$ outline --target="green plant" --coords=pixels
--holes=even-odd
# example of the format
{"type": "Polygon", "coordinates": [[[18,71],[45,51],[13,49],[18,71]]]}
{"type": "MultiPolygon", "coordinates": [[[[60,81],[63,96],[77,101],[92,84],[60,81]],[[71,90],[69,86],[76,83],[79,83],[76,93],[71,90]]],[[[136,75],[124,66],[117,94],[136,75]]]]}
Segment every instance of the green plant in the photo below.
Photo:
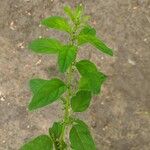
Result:
{"type": "Polygon", "coordinates": [[[21,147],[21,150],[63,150],[71,148],[75,150],[97,150],[94,142],[87,126],[84,122],[74,117],[73,113],[78,112],[83,112],[89,107],[92,96],[98,94],[104,81],[108,78],[101,72],[97,68],[95,64],[88,60],[83,60],[77,61],[76,57],[79,48],[83,45],[88,43],[92,45],[102,52],[112,56],[113,54],[112,50],[109,48],[97,37],[95,29],[88,24],[89,17],[84,14],[84,10],[82,5],[78,5],[74,10],[67,6],[64,10],[68,17],[67,19],[63,17],[57,16],[53,16],[45,19],[41,22],[44,26],[58,30],[67,32],[70,38],[68,43],[66,44],[61,43],[59,40],[52,38],[45,38],[37,39],[33,41],[29,44],[29,48],[33,51],[38,53],[49,54],[58,54],[58,63],[59,71],[65,74],[66,81],[62,81],[61,79],[57,78],[52,78],[51,80],[35,79],[30,80],[30,86],[33,96],[30,102],[29,106],[29,110],[32,111],[50,104],[55,101],[62,102],[64,109],[64,115],[63,119],[59,122],[54,122],[53,126],[49,130],[49,135],[42,135],[32,140],[21,147]],[[76,72],[79,72],[80,78],[76,86],[72,82],[74,78],[76,72]],[[70,128],[69,138],[71,142],[66,141],[67,131],[70,128]]]}

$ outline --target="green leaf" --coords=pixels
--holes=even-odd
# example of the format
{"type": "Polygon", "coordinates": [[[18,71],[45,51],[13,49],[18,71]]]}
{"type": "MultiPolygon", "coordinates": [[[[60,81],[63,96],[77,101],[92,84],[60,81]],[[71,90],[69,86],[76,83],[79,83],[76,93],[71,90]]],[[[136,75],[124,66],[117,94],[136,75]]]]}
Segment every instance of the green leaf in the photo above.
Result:
{"type": "Polygon", "coordinates": [[[78,121],[78,124],[73,125],[72,129],[70,131],[70,137],[71,145],[74,150],[96,150],[96,147],[91,135],[90,134],[89,130],[87,126],[84,122],[80,121],[78,121]]]}
{"type": "Polygon", "coordinates": [[[79,82],[79,89],[83,90],[87,90],[92,92],[94,94],[98,94],[100,92],[102,84],[103,84],[107,77],[102,73],[99,72],[95,73],[91,73],[89,74],[85,77],[81,77],[80,81],[79,82]]]}
{"type": "Polygon", "coordinates": [[[33,93],[36,94],[40,89],[42,87],[47,83],[47,80],[39,79],[31,79],[30,82],[30,88],[33,93]]]}
{"type": "Polygon", "coordinates": [[[75,22],[75,19],[74,12],[70,6],[65,6],[64,8],[64,12],[68,15],[73,22],[75,22]]]}
{"type": "Polygon", "coordinates": [[[67,88],[63,81],[62,81],[59,79],[54,78],[54,79],[49,80],[35,79],[34,79],[30,81],[30,85],[31,89],[34,94],[32,99],[29,105],[29,110],[35,110],[35,109],[43,107],[49,104],[50,104],[55,101],[65,92],[67,88]]]}
{"type": "Polygon", "coordinates": [[[65,72],[75,59],[76,58],[77,48],[77,47],[71,45],[67,45],[65,46],[61,49],[59,53],[58,60],[59,69],[61,72],[65,72]]]}
{"type": "Polygon", "coordinates": [[[38,137],[27,143],[20,148],[20,150],[53,150],[53,145],[52,140],[48,137],[50,136],[44,135],[42,135],[38,137]]]}
{"type": "Polygon", "coordinates": [[[105,75],[97,70],[97,69],[94,63],[93,63],[88,60],[82,60],[78,62],[77,61],[76,66],[77,68],[82,77],[81,78],[80,82],[79,83],[79,89],[83,90],[87,90],[92,92],[94,94],[98,94],[100,91],[101,87],[103,83],[106,79],[106,75],[105,75]]]}
{"type": "Polygon", "coordinates": [[[109,54],[107,55],[113,56],[113,52],[112,49],[111,49],[105,45],[105,43],[97,37],[96,36],[93,28],[89,28],[89,29],[90,32],[84,32],[88,30],[88,29],[84,28],[83,31],[82,29],[78,37],[78,44],[81,45],[86,44],[84,43],[89,43],[95,47],[99,50],[103,52],[104,53],[109,54]]]}
{"type": "Polygon", "coordinates": [[[63,126],[62,126],[61,122],[54,122],[54,123],[52,127],[52,128],[49,129],[49,131],[50,135],[56,139],[59,139],[60,136],[62,131],[63,126]]]}
{"type": "Polygon", "coordinates": [[[37,39],[33,41],[29,44],[29,49],[30,49],[35,52],[40,53],[51,54],[56,53],[62,48],[62,44],[57,40],[56,39],[44,38],[40,38],[42,39],[37,39]]]}
{"type": "Polygon", "coordinates": [[[80,90],[82,91],[78,91],[75,96],[74,95],[71,99],[71,106],[74,112],[83,112],[84,111],[89,107],[91,99],[91,93],[92,92],[88,91],[80,90]]]}
{"type": "MultiPolygon", "coordinates": [[[[53,141],[55,148],[55,150],[60,150],[60,146],[61,146],[59,142],[60,134],[61,136],[63,126],[62,126],[61,122],[54,122],[53,126],[51,126],[53,127],[49,129],[49,133],[53,141]]],[[[66,144],[64,141],[63,143],[63,148],[67,147],[66,146],[66,144]]]]}
{"type": "Polygon", "coordinates": [[[88,22],[91,17],[87,15],[84,15],[82,18],[82,23],[83,25],[88,24],[88,22]]]}
{"type": "Polygon", "coordinates": [[[47,27],[62,31],[65,31],[70,33],[71,32],[71,28],[67,20],[67,19],[64,18],[59,16],[53,16],[42,20],[41,24],[47,26],[47,27]]]}
{"type": "Polygon", "coordinates": [[[82,4],[78,5],[77,6],[75,9],[75,15],[76,19],[81,19],[82,16],[84,12],[84,8],[82,4]]]}
{"type": "Polygon", "coordinates": [[[69,6],[65,6],[64,9],[65,13],[69,16],[73,23],[74,21],[75,24],[79,24],[81,21],[84,10],[83,5],[79,5],[74,9],[73,9],[69,6]]]}
{"type": "Polygon", "coordinates": [[[88,25],[89,26],[85,26],[80,32],[80,36],[83,35],[90,35],[95,36],[96,34],[96,30],[90,26],[88,25]]]}
{"type": "Polygon", "coordinates": [[[88,74],[97,72],[97,69],[95,64],[88,60],[82,60],[78,62],[77,61],[76,66],[79,72],[82,76],[87,76],[88,74]]]}

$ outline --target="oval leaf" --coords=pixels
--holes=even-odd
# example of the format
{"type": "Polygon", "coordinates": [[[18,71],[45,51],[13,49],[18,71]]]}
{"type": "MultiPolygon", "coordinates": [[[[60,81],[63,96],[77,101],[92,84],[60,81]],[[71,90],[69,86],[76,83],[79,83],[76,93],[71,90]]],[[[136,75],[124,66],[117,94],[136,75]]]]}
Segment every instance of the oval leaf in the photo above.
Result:
{"type": "Polygon", "coordinates": [[[32,99],[29,105],[29,110],[35,110],[35,109],[43,107],[53,102],[59,98],[66,90],[67,88],[65,84],[61,80],[57,79],[46,80],[38,79],[34,79],[30,81],[30,83],[31,89],[34,94],[32,99]]]}
{"type": "Polygon", "coordinates": [[[20,148],[20,150],[53,150],[53,145],[52,140],[48,137],[50,136],[44,135],[42,135],[38,137],[27,143],[20,148]]]}
{"type": "Polygon", "coordinates": [[[107,77],[103,73],[97,72],[98,73],[93,73],[89,74],[85,77],[86,76],[82,77],[81,78],[79,82],[79,89],[83,90],[87,90],[92,92],[94,94],[98,94],[100,92],[102,84],[103,84],[107,77]]]}
{"type": "Polygon", "coordinates": [[[67,45],[65,46],[61,49],[59,53],[58,60],[59,69],[61,72],[65,72],[75,59],[76,58],[77,48],[77,47],[71,45],[67,45]]]}
{"type": "Polygon", "coordinates": [[[35,52],[40,53],[51,54],[56,53],[62,48],[62,44],[57,40],[56,39],[44,38],[40,38],[42,39],[37,39],[33,41],[29,44],[29,49],[30,49],[35,52]]]}
{"type": "Polygon", "coordinates": [[[81,121],[79,121],[78,124],[74,125],[73,126],[71,130],[70,131],[70,137],[71,145],[74,150],[96,150],[95,144],[93,140],[91,135],[90,134],[89,130],[86,124],[81,121]]]}
{"type": "Polygon", "coordinates": [[[53,16],[42,20],[41,24],[47,26],[47,27],[59,30],[69,32],[70,34],[71,30],[71,26],[70,28],[68,21],[64,18],[59,16],[53,16]]]}
{"type": "Polygon", "coordinates": [[[83,112],[84,111],[89,107],[91,99],[91,92],[90,91],[86,91],[80,90],[82,91],[78,91],[75,96],[71,98],[71,106],[74,112],[83,112]]]}
{"type": "Polygon", "coordinates": [[[90,73],[94,73],[97,72],[97,69],[95,64],[88,60],[82,60],[78,62],[77,61],[76,66],[79,72],[82,76],[86,76],[90,73]]]}

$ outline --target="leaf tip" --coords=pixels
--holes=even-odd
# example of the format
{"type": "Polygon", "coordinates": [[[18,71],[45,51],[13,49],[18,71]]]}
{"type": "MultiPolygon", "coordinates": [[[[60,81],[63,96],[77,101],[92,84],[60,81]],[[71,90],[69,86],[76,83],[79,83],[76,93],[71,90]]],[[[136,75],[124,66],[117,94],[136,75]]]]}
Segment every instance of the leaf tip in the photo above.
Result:
{"type": "Polygon", "coordinates": [[[33,112],[35,109],[32,105],[31,101],[28,105],[28,111],[33,112]]]}

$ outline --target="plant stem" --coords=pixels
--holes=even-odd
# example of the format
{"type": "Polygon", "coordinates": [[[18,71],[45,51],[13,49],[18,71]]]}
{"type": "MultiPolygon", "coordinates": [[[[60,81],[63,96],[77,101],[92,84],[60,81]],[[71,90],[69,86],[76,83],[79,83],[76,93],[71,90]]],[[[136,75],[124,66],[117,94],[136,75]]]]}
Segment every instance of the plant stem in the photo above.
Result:
{"type": "MultiPolygon", "coordinates": [[[[72,94],[71,84],[72,80],[72,74],[73,70],[72,68],[75,61],[74,61],[69,68],[67,74],[67,84],[68,88],[67,93],[65,105],[65,110],[63,122],[62,132],[60,136],[60,144],[61,148],[59,149],[63,150],[63,145],[65,133],[66,127],[68,126],[70,117],[71,106],[70,102],[72,94]]],[[[71,44],[75,46],[75,39],[76,41],[75,37],[77,29],[78,26],[76,24],[75,27],[73,31],[72,30],[71,38],[70,40],[71,44]]]]}
{"type": "Polygon", "coordinates": [[[65,107],[65,111],[63,123],[62,132],[60,138],[61,150],[63,150],[62,145],[64,141],[65,132],[66,128],[67,127],[69,123],[70,113],[71,108],[70,104],[71,94],[72,96],[71,92],[71,88],[72,74],[72,65],[71,65],[67,74],[67,84],[68,88],[67,93],[65,107]]]}

